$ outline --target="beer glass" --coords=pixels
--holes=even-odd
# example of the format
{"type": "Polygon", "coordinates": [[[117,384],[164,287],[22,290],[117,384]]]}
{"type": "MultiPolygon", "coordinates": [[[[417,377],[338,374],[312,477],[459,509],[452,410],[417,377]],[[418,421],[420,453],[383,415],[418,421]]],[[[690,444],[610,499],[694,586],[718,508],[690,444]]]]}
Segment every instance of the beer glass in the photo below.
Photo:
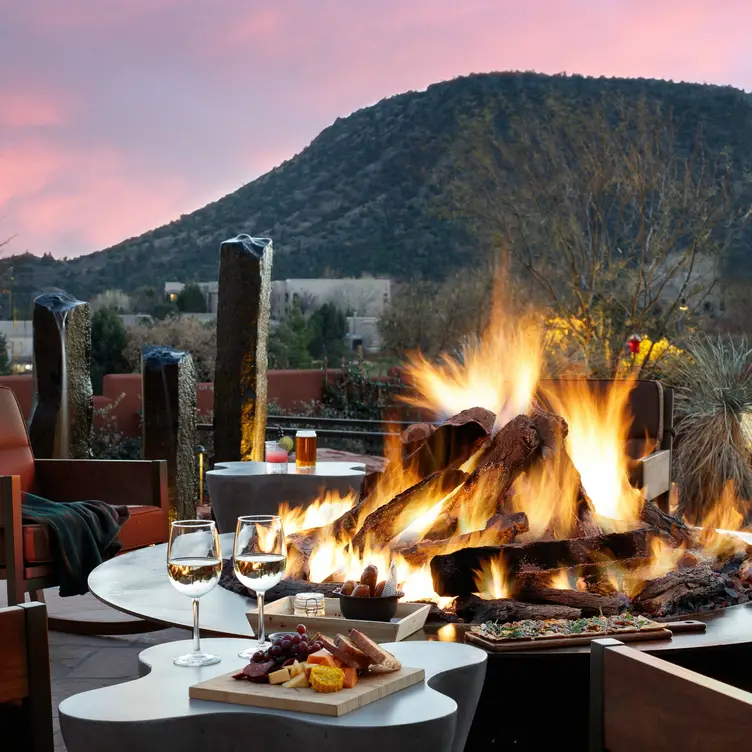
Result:
{"type": "Polygon", "coordinates": [[[298,430],[295,435],[296,449],[296,467],[301,468],[310,468],[315,467],[316,463],[317,437],[315,430],[298,430]]]}

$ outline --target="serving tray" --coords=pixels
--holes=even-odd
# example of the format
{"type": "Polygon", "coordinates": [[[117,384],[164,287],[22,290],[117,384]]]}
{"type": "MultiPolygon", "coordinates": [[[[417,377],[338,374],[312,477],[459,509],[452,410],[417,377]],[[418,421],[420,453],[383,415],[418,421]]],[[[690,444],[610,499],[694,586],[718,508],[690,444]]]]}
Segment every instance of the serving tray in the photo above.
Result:
{"type": "MultiPolygon", "coordinates": [[[[287,596],[264,606],[264,624],[266,633],[281,632],[292,632],[298,624],[303,623],[311,634],[320,633],[332,637],[339,633],[347,634],[350,629],[356,629],[367,635],[376,642],[395,642],[400,641],[421,629],[425,623],[430,611],[430,605],[415,603],[398,602],[396,615],[390,622],[386,622],[346,619],[341,614],[339,598],[325,598],[326,616],[295,616],[293,607],[294,596],[287,596]]],[[[246,614],[251,627],[255,629],[257,617],[256,611],[246,614]]]]}
{"type": "Polygon", "coordinates": [[[639,630],[633,629],[615,630],[593,633],[562,636],[539,637],[499,641],[488,639],[470,631],[465,633],[465,641],[477,645],[492,653],[520,651],[543,650],[565,647],[587,645],[594,640],[609,637],[617,639],[623,642],[671,639],[674,632],[703,632],[706,628],[706,623],[698,621],[686,620],[674,622],[656,624],[639,630]]]}
{"type": "Polygon", "coordinates": [[[367,705],[377,700],[424,681],[425,677],[424,669],[402,667],[400,671],[388,673],[374,673],[363,676],[353,688],[333,693],[319,693],[310,688],[293,689],[275,685],[235,680],[232,673],[213,678],[189,687],[189,698],[286,711],[302,712],[330,716],[340,716],[367,705]]]}

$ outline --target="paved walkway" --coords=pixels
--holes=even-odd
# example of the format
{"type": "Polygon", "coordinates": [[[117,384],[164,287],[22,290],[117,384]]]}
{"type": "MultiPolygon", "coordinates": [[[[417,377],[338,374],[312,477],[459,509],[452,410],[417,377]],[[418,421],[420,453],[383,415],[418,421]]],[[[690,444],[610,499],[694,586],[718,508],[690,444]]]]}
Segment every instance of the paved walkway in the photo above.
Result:
{"type": "MultiPolygon", "coordinates": [[[[85,636],[50,632],[50,654],[55,741],[55,752],[65,752],[65,746],[59,728],[57,710],[61,701],[74,694],[134,679],[138,676],[137,655],[146,648],[156,644],[189,638],[190,632],[174,628],[137,635],[113,637],[85,636]]],[[[80,616],[89,615],[94,618],[126,619],[124,616],[102,604],[91,595],[61,600],[53,589],[45,592],[49,612],[59,616],[73,612],[80,616]]],[[[5,583],[0,581],[0,607],[7,604],[5,583]]]]}

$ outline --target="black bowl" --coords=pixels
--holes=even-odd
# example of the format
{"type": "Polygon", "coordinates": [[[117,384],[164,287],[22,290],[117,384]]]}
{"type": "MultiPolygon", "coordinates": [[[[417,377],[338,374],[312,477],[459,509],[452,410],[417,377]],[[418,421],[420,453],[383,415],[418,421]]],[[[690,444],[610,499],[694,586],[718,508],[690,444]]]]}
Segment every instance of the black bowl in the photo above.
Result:
{"type": "Polygon", "coordinates": [[[355,597],[336,593],[339,598],[341,611],[344,618],[356,620],[388,622],[396,615],[398,602],[405,594],[399,591],[396,595],[384,597],[355,597]]]}

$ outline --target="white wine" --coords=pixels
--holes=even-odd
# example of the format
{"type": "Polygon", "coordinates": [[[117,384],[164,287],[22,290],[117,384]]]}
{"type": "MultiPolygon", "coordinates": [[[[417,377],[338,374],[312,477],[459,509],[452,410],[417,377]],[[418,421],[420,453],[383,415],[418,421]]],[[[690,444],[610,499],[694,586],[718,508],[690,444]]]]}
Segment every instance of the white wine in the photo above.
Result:
{"type": "Polygon", "coordinates": [[[235,557],[234,564],[235,573],[241,583],[247,587],[257,592],[265,592],[279,583],[284,575],[286,567],[286,556],[279,554],[260,554],[249,554],[235,557]]]}
{"type": "Polygon", "coordinates": [[[219,580],[222,564],[220,558],[194,558],[186,557],[172,559],[167,563],[168,574],[173,585],[180,593],[196,599],[207,593],[215,587],[219,580]]]}

